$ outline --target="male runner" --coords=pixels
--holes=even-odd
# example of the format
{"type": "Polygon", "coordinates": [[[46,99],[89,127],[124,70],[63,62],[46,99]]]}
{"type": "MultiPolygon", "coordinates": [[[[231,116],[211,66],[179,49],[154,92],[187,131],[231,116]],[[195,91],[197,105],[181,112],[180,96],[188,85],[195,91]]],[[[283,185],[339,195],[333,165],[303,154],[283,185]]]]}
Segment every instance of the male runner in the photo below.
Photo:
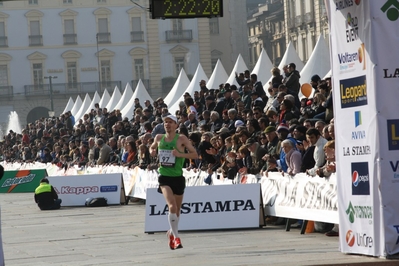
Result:
{"type": "Polygon", "coordinates": [[[166,134],[158,134],[150,148],[151,155],[156,156],[158,148],[159,161],[160,165],[159,170],[160,175],[158,178],[159,185],[158,192],[162,193],[168,206],[169,212],[168,219],[170,226],[170,230],[168,230],[167,235],[169,239],[169,246],[172,250],[182,248],[181,241],[178,234],[178,224],[185,186],[185,178],[182,170],[185,159],[198,159],[198,154],[188,138],[184,135],[180,135],[175,132],[178,127],[178,121],[176,117],[172,115],[169,115],[164,118],[164,126],[166,134]]]}

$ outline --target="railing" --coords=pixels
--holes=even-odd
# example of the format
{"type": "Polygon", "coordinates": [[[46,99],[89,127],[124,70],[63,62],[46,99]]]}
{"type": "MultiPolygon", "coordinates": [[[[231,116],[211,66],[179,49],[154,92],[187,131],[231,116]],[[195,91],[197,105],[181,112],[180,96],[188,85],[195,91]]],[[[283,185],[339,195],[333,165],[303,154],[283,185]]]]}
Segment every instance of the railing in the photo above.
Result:
{"type": "Polygon", "coordinates": [[[30,35],[29,38],[29,46],[42,46],[43,44],[42,35],[30,35]]]}
{"type": "Polygon", "coordinates": [[[295,26],[297,27],[301,25],[302,25],[303,21],[303,19],[302,15],[299,15],[295,17],[295,26]]]}
{"type": "MultiPolygon", "coordinates": [[[[121,89],[122,81],[110,81],[108,82],[89,82],[67,83],[52,83],[53,95],[66,94],[72,94],[91,93],[96,91],[101,94],[106,88],[110,94],[116,86],[121,89]]],[[[25,85],[24,87],[26,96],[36,96],[49,95],[50,91],[49,84],[41,84],[37,85],[25,85]]]]}
{"type": "Polygon", "coordinates": [[[0,94],[3,98],[3,96],[9,97],[13,96],[13,86],[0,86],[0,94]]]}
{"type": "Polygon", "coordinates": [[[131,34],[131,42],[143,42],[144,40],[144,32],[142,31],[132,31],[131,34]]]}
{"type": "Polygon", "coordinates": [[[77,44],[77,34],[65,34],[63,35],[64,39],[64,45],[73,44],[77,44]]]}
{"type": "Polygon", "coordinates": [[[7,36],[0,36],[0,47],[8,47],[8,41],[7,36]]]}
{"type": "Polygon", "coordinates": [[[108,32],[106,33],[98,33],[98,43],[111,43],[110,33],[108,32]]]}
{"type": "Polygon", "coordinates": [[[192,36],[192,30],[181,30],[177,31],[165,31],[166,35],[166,41],[190,41],[193,39],[192,36]]]}
{"type": "MultiPolygon", "coordinates": [[[[149,79],[141,79],[144,85],[148,92],[150,91],[150,87],[149,86],[150,84],[149,79]]],[[[139,80],[131,80],[132,88],[134,91],[137,86],[139,81],[139,80]]]]}
{"type": "Polygon", "coordinates": [[[304,14],[304,22],[307,23],[312,23],[314,21],[314,17],[312,12],[308,12],[304,14]]]}

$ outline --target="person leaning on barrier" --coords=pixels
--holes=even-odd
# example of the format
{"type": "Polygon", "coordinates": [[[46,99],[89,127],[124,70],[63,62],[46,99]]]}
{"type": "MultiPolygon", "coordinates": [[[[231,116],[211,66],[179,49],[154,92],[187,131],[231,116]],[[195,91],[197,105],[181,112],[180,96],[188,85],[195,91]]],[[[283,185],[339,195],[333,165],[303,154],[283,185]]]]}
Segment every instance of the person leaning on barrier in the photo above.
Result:
{"type": "Polygon", "coordinates": [[[47,178],[43,178],[42,180],[41,178],[40,184],[35,190],[34,198],[36,203],[37,203],[39,208],[42,210],[51,210],[60,209],[62,200],[58,198],[58,195],[54,189],[52,185],[49,184],[49,180],[47,178]]]}

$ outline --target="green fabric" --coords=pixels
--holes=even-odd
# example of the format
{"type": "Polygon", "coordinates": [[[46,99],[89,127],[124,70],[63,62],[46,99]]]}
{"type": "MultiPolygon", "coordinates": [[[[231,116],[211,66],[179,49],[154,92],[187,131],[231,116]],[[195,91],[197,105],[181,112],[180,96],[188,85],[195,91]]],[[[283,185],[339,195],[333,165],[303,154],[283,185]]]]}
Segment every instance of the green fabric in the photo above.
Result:
{"type": "MultiPolygon", "coordinates": [[[[182,170],[185,159],[186,158],[176,157],[175,161],[175,165],[172,167],[166,167],[161,165],[159,169],[159,173],[164,176],[176,177],[184,175],[182,170]]],[[[170,142],[166,142],[165,140],[165,136],[164,134],[158,146],[158,150],[172,150],[176,147],[179,134],[176,134],[175,138],[170,142]]]]}
{"type": "Polygon", "coordinates": [[[40,183],[39,188],[38,186],[35,190],[35,194],[39,194],[47,192],[51,192],[51,185],[46,183],[40,183]]]}

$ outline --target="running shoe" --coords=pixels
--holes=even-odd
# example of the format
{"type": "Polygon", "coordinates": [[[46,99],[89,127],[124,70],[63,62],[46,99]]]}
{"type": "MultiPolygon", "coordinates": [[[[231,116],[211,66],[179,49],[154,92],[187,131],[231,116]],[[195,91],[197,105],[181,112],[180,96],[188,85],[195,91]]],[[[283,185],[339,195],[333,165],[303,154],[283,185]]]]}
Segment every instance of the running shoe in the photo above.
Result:
{"type": "Polygon", "coordinates": [[[184,247],[182,246],[180,238],[175,238],[174,241],[174,249],[179,249],[184,247]]]}
{"type": "Polygon", "coordinates": [[[169,244],[170,249],[174,250],[175,246],[174,247],[174,242],[175,240],[173,235],[169,229],[166,234],[168,239],[169,239],[168,246],[169,244]]]}

